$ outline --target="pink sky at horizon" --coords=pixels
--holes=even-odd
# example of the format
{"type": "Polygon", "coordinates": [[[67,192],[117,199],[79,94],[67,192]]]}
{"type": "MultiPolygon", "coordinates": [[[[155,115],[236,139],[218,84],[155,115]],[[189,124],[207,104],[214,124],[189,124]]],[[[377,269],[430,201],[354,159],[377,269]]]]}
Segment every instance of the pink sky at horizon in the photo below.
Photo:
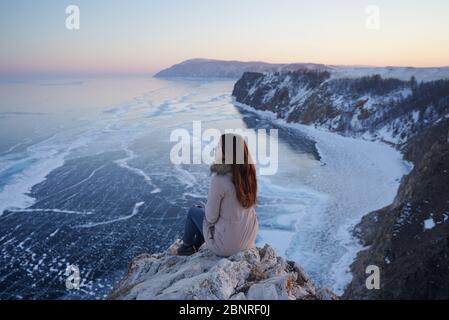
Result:
{"type": "Polygon", "coordinates": [[[77,32],[65,29],[65,9],[69,2],[65,0],[57,3],[50,0],[36,0],[31,5],[25,0],[0,3],[0,73],[23,74],[31,73],[110,74],[155,73],[174,64],[193,58],[246,61],[262,61],[272,63],[314,63],[336,65],[401,66],[406,67],[449,67],[449,25],[446,20],[449,13],[449,0],[431,0],[424,2],[417,0],[377,1],[353,0],[332,1],[328,0],[318,0],[313,2],[302,0],[286,0],[281,3],[273,0],[248,0],[237,5],[229,2],[208,1],[206,6],[201,0],[188,0],[180,2],[175,0],[133,0],[126,3],[112,3],[102,0],[89,1],[81,0],[76,1],[80,9],[81,28],[77,32]],[[366,7],[372,4],[378,5],[380,29],[370,29],[366,27],[367,16],[366,7]]]}

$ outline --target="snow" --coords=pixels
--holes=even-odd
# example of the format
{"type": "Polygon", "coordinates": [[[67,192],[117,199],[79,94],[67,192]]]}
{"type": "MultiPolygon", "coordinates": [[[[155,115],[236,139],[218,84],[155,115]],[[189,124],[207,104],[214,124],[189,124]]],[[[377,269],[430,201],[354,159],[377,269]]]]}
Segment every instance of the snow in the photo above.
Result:
{"type": "Polygon", "coordinates": [[[125,146],[123,149],[126,153],[126,157],[116,160],[115,163],[119,166],[125,169],[127,169],[134,173],[143,177],[147,184],[148,184],[154,188],[151,192],[151,194],[153,194],[161,192],[161,189],[154,185],[152,181],[150,176],[142,170],[133,166],[129,165],[129,161],[130,162],[136,158],[137,158],[137,156],[132,150],[125,146]]]}
{"type": "Polygon", "coordinates": [[[87,215],[91,215],[95,213],[92,211],[81,211],[65,210],[48,208],[38,209],[15,208],[10,208],[9,210],[10,212],[19,213],[59,213],[66,214],[87,215]]]}
{"type": "Polygon", "coordinates": [[[423,81],[431,81],[443,79],[449,79],[449,67],[420,68],[406,67],[350,67],[334,66],[334,70],[332,72],[332,78],[355,78],[378,74],[382,76],[382,78],[396,78],[405,81],[409,81],[413,75],[418,82],[423,81]]]}
{"type": "Polygon", "coordinates": [[[398,144],[399,140],[399,139],[395,137],[394,138],[390,129],[386,126],[383,127],[377,131],[376,132],[376,137],[377,137],[383,141],[388,142],[395,144],[398,144]]]}
{"type": "Polygon", "coordinates": [[[260,62],[227,61],[207,59],[191,59],[172,66],[162,71],[155,76],[170,77],[218,78],[238,78],[246,71],[263,73],[267,72],[272,73],[278,71],[294,71],[302,68],[329,71],[332,78],[354,78],[378,74],[385,78],[396,78],[405,81],[409,81],[413,75],[417,81],[430,81],[442,79],[449,79],[449,67],[420,68],[408,67],[380,67],[358,66],[345,66],[325,65],[309,63],[275,64],[260,62]]]}
{"type": "Polygon", "coordinates": [[[103,221],[95,223],[91,223],[75,226],[77,228],[90,228],[102,225],[113,223],[129,219],[138,214],[141,206],[144,205],[145,202],[139,202],[137,203],[136,203],[133,209],[131,214],[126,216],[121,217],[114,219],[106,221],[103,221]]]}
{"type": "Polygon", "coordinates": [[[424,229],[427,230],[433,229],[435,227],[435,223],[432,217],[429,218],[424,221],[424,229]]]}
{"type": "Polygon", "coordinates": [[[290,104],[295,105],[302,104],[306,99],[312,92],[312,90],[307,88],[303,86],[299,86],[301,87],[295,88],[297,91],[293,97],[292,96],[290,104]]]}
{"type": "Polygon", "coordinates": [[[351,211],[352,215],[347,215],[345,223],[341,224],[336,235],[335,240],[343,246],[345,252],[337,262],[332,266],[334,282],[332,288],[338,293],[342,293],[346,285],[353,278],[348,269],[358,252],[362,249],[358,242],[351,234],[355,224],[367,213],[382,208],[392,202],[399,186],[399,179],[408,172],[408,167],[402,159],[402,155],[397,150],[382,143],[365,141],[360,139],[348,138],[332,133],[306,126],[298,125],[316,141],[319,152],[326,164],[327,170],[331,173],[332,179],[324,175],[316,178],[316,187],[324,188],[330,193],[339,195],[339,199],[345,199],[346,203],[338,203],[336,208],[329,208],[344,216],[346,211],[351,211]],[[376,191],[371,187],[376,185],[376,191]]]}
{"type": "Polygon", "coordinates": [[[264,95],[263,102],[265,103],[271,100],[274,96],[277,91],[277,88],[271,88],[269,92],[264,95]]]}
{"type": "Polygon", "coordinates": [[[284,126],[303,132],[314,140],[321,159],[321,165],[307,169],[309,177],[306,181],[306,186],[313,190],[302,193],[298,190],[296,194],[300,197],[310,196],[317,204],[316,208],[308,206],[306,212],[297,207],[298,216],[293,230],[271,230],[259,232],[262,239],[258,242],[270,241],[279,253],[286,252],[287,258],[297,261],[308,271],[313,269],[312,276],[321,277],[329,280],[321,284],[332,288],[337,294],[341,294],[352,278],[349,268],[357,253],[363,248],[353,236],[351,231],[365,214],[391,204],[399,186],[400,178],[410,170],[410,166],[402,158],[402,154],[397,150],[384,143],[346,137],[319,128],[295,123],[287,123],[282,119],[277,119],[274,113],[267,111],[261,111],[236,103],[236,105],[270,120],[277,125],[284,126]]]}
{"type": "MultiPolygon", "coordinates": [[[[27,148],[25,156],[21,156],[24,160],[14,163],[16,173],[9,177],[10,181],[0,191],[0,217],[5,210],[9,209],[26,208],[32,206],[36,201],[30,194],[32,187],[46,180],[47,175],[54,170],[64,165],[66,157],[72,152],[87,145],[91,141],[95,139],[95,129],[90,129],[79,135],[75,139],[67,143],[61,141],[57,134],[47,139],[27,148]]],[[[4,157],[0,157],[0,162],[3,162],[4,157]]],[[[56,209],[50,209],[52,212],[56,209]]],[[[91,176],[86,178],[87,181],[91,176]]]]}
{"type": "Polygon", "coordinates": [[[361,128],[361,124],[358,118],[359,112],[355,112],[353,115],[353,116],[350,123],[352,128],[355,130],[357,130],[361,128]]]}

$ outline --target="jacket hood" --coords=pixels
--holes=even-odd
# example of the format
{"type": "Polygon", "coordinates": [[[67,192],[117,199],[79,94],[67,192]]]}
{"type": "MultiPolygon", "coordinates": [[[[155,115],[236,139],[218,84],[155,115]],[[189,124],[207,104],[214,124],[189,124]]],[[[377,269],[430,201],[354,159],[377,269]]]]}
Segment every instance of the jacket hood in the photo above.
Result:
{"type": "Polygon", "coordinates": [[[210,170],[212,173],[216,173],[218,175],[224,175],[232,171],[232,166],[229,164],[219,164],[215,163],[210,166],[210,170]]]}

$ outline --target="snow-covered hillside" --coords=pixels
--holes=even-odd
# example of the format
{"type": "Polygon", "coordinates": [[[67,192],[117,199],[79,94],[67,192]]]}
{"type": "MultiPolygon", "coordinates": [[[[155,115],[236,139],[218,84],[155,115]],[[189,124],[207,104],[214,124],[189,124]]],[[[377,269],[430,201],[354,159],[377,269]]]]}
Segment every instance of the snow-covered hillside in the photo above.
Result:
{"type": "Polygon", "coordinates": [[[277,116],[291,122],[296,122],[315,125],[350,136],[362,137],[369,140],[380,140],[397,145],[401,145],[414,135],[430,125],[449,116],[449,80],[441,80],[425,82],[419,82],[413,76],[407,81],[391,78],[385,79],[378,75],[360,77],[351,79],[334,77],[331,72],[306,69],[274,73],[245,73],[235,86],[233,94],[237,102],[251,106],[257,109],[275,112],[277,116]]]}
{"type": "Polygon", "coordinates": [[[304,69],[324,71],[330,72],[332,78],[338,79],[345,78],[355,78],[377,74],[381,75],[384,78],[396,78],[400,80],[408,81],[413,75],[419,81],[430,81],[442,79],[449,79],[449,67],[437,68],[390,67],[343,66],[318,64],[314,63],[299,63],[277,64],[255,61],[246,62],[238,61],[230,61],[207,59],[190,59],[170,67],[161,71],[154,76],[159,77],[207,78],[228,78],[237,79],[241,77],[244,72],[258,72],[262,73],[269,72],[295,71],[299,69],[304,69]]]}
{"type": "Polygon", "coordinates": [[[402,150],[405,159],[415,164],[410,173],[402,178],[398,193],[391,205],[365,215],[354,231],[365,248],[359,252],[351,267],[353,279],[346,288],[344,297],[351,299],[448,299],[449,267],[449,202],[448,198],[449,172],[449,79],[433,80],[445,74],[445,70],[420,69],[416,73],[404,68],[392,70],[382,70],[387,74],[409,79],[384,78],[380,75],[364,76],[365,72],[373,72],[372,69],[339,70],[335,71],[299,70],[292,72],[266,73],[245,73],[235,85],[233,95],[237,102],[258,110],[263,110],[289,122],[309,124],[348,136],[385,141],[402,150]],[[381,290],[367,290],[365,268],[369,265],[377,265],[381,271],[381,290]]]}
{"type": "Polygon", "coordinates": [[[245,72],[277,72],[291,70],[295,70],[299,68],[321,69],[325,69],[327,66],[316,64],[299,63],[293,64],[274,64],[254,61],[250,62],[234,61],[227,61],[207,59],[190,59],[170,67],[161,71],[154,76],[159,77],[172,77],[195,78],[225,78],[238,79],[245,72]]]}
{"type": "Polygon", "coordinates": [[[393,78],[405,81],[408,81],[413,75],[417,81],[432,81],[444,79],[449,79],[449,67],[430,67],[426,68],[406,67],[369,67],[362,66],[358,67],[344,66],[329,66],[333,78],[356,78],[375,74],[379,75],[383,78],[393,78]]]}

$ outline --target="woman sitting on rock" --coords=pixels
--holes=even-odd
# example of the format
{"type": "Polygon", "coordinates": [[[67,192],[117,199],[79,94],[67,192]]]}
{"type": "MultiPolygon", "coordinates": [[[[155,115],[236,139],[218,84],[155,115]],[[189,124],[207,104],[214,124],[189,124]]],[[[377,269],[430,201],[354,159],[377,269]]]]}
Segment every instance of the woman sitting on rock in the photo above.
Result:
{"type": "Polygon", "coordinates": [[[206,241],[207,248],[219,256],[229,256],[253,247],[258,228],[258,223],[255,209],[257,194],[257,183],[255,166],[250,155],[246,141],[240,135],[228,134],[223,134],[216,150],[216,161],[210,168],[212,175],[206,206],[194,206],[188,211],[182,245],[178,249],[178,255],[190,255],[196,252],[201,245],[206,241]]]}

